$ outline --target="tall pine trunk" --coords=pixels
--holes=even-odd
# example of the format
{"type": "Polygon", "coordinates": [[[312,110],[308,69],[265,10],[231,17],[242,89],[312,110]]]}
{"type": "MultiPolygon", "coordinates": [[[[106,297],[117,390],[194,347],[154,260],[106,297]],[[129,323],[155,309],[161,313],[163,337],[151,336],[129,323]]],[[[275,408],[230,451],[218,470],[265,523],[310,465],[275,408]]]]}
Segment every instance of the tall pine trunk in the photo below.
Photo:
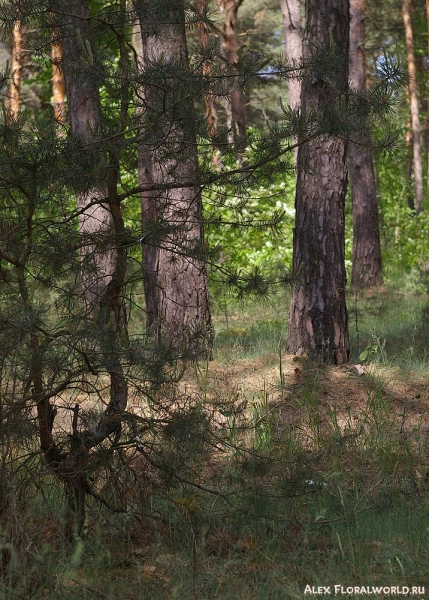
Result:
{"type": "Polygon", "coordinates": [[[184,10],[180,0],[173,0],[166,11],[159,11],[157,3],[153,1],[145,5],[137,3],[141,27],[143,54],[143,72],[148,81],[143,92],[142,114],[145,124],[139,157],[139,185],[165,185],[168,189],[142,193],[143,239],[146,243],[144,264],[146,304],[151,325],[159,339],[198,353],[210,353],[212,331],[208,295],[208,284],[204,256],[204,242],[201,193],[198,183],[198,161],[196,139],[192,116],[193,110],[192,89],[188,88],[189,72],[184,10]],[[158,86],[156,81],[147,75],[148,69],[155,73],[159,64],[169,76],[163,78],[163,87],[158,86]],[[161,236],[157,241],[156,233],[157,229],[161,236]]]}
{"type": "MultiPolygon", "coordinates": [[[[238,10],[242,0],[219,0],[220,11],[225,13],[225,18],[222,43],[223,51],[227,65],[226,72],[231,81],[240,74],[237,65],[238,57],[240,48],[238,34],[238,10]]],[[[238,156],[244,150],[246,135],[245,102],[245,97],[243,89],[238,81],[233,85],[230,97],[232,139],[236,147],[238,156]]]]}
{"type": "MultiPolygon", "coordinates": [[[[349,143],[348,152],[348,162],[352,201],[353,223],[353,245],[352,284],[353,288],[365,288],[381,285],[382,281],[381,262],[381,253],[378,218],[377,195],[373,159],[371,153],[365,153],[353,143],[349,143]]],[[[364,54],[365,36],[365,0],[350,0],[350,21],[349,82],[351,87],[359,93],[365,94],[366,88],[365,58],[364,54]]]]}
{"type": "MultiPolygon", "coordinates": [[[[78,144],[82,144],[82,152],[88,151],[91,143],[96,143],[101,134],[101,106],[97,79],[87,63],[88,58],[85,54],[87,46],[90,42],[88,0],[68,0],[66,14],[61,18],[60,29],[63,47],[63,56],[62,65],[66,83],[68,107],[72,139],[78,144]]],[[[102,181],[98,186],[77,195],[78,208],[83,211],[80,217],[79,227],[82,238],[82,279],[84,290],[84,304],[88,316],[94,315],[111,280],[115,267],[115,252],[106,244],[102,244],[113,230],[111,209],[100,200],[108,197],[108,184],[102,181]]]]}
{"type": "MultiPolygon", "coordinates": [[[[283,20],[286,60],[300,64],[302,57],[302,36],[301,13],[300,0],[281,0],[281,7],[283,16],[283,20]]],[[[294,109],[299,108],[300,104],[301,86],[301,79],[289,79],[288,83],[289,101],[290,107],[294,109]]]]}
{"type": "MultiPolygon", "coordinates": [[[[108,159],[102,152],[97,155],[97,161],[102,170],[101,182],[91,187],[91,181],[84,183],[82,190],[77,196],[77,203],[80,210],[79,227],[81,239],[81,274],[83,286],[83,302],[86,316],[97,330],[97,337],[110,379],[110,401],[99,422],[96,430],[78,434],[78,405],[73,422],[74,435],[71,442],[70,453],[58,469],[66,484],[68,512],[67,519],[69,537],[75,530],[80,531],[84,521],[85,498],[88,486],[87,473],[89,450],[118,429],[118,414],[126,410],[128,394],[127,384],[119,357],[120,339],[126,338],[126,322],[124,294],[126,263],[125,232],[117,191],[119,176],[118,157],[110,151],[108,159]]],[[[93,69],[89,7],[88,0],[66,0],[57,23],[63,46],[62,68],[65,76],[72,140],[81,153],[96,151],[102,135],[101,108],[97,72],[93,69]]],[[[126,116],[128,92],[123,87],[121,101],[121,118],[126,116]]],[[[125,54],[125,35],[121,36],[120,50],[122,62],[125,54]]]]}
{"type": "Polygon", "coordinates": [[[420,213],[422,209],[423,193],[423,175],[421,145],[421,133],[417,86],[413,35],[410,6],[409,0],[402,0],[402,13],[405,31],[409,80],[409,95],[411,122],[413,135],[412,137],[413,145],[413,159],[416,206],[416,214],[420,213]]]}
{"type": "MultiPolygon", "coordinates": [[[[295,354],[308,354],[311,358],[341,364],[349,359],[348,317],[345,296],[346,278],[344,258],[344,208],[347,185],[347,168],[346,164],[347,144],[342,140],[323,137],[318,137],[300,147],[298,154],[298,173],[295,205],[296,209],[293,255],[293,268],[297,275],[292,291],[287,344],[288,351],[295,354]]],[[[349,0],[307,0],[304,53],[309,53],[309,47],[332,41],[347,51],[349,35],[349,0]]],[[[338,89],[346,88],[348,75],[346,64],[344,69],[339,69],[331,75],[333,82],[315,76],[307,78],[302,83],[301,101],[303,108],[321,109],[337,102],[334,86],[338,89]]]]}
{"type": "Polygon", "coordinates": [[[51,51],[52,67],[52,84],[53,100],[54,118],[60,126],[64,126],[66,123],[65,96],[65,85],[64,78],[61,67],[62,59],[62,45],[60,40],[53,39],[51,51]]]}
{"type": "MultiPolygon", "coordinates": [[[[19,114],[21,106],[21,82],[22,60],[22,31],[21,22],[18,18],[14,23],[13,28],[12,54],[11,69],[11,73],[12,77],[11,81],[10,98],[10,110],[12,118],[16,119],[19,114]]],[[[17,3],[15,7],[19,7],[17,3]]]]}
{"type": "MultiPolygon", "coordinates": [[[[197,0],[197,13],[201,20],[198,24],[198,32],[201,48],[203,53],[207,51],[209,43],[209,31],[207,26],[203,19],[207,9],[207,0],[197,0]]],[[[214,96],[210,94],[206,94],[204,100],[209,135],[213,135],[216,133],[218,124],[218,113],[217,104],[214,96]]],[[[204,77],[210,77],[211,71],[211,66],[208,60],[203,60],[202,67],[202,72],[204,77]]]]}
{"type": "MultiPolygon", "coordinates": [[[[283,22],[286,59],[298,65],[302,59],[302,33],[300,0],[281,0],[281,7],[283,15],[283,22]]],[[[289,104],[292,109],[296,109],[300,107],[301,85],[301,79],[288,79],[289,104]]],[[[298,151],[297,147],[294,151],[294,156],[295,164],[297,164],[298,151]]]]}

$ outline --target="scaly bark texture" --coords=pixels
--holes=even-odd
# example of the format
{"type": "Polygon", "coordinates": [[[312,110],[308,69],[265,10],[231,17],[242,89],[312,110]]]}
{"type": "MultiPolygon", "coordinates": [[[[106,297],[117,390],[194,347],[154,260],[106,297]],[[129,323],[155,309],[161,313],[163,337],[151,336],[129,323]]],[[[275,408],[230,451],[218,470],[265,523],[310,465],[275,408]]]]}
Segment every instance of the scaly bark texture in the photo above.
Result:
{"type": "MultiPolygon", "coordinates": [[[[239,71],[237,67],[238,56],[240,47],[238,36],[238,10],[242,0],[219,0],[219,7],[221,11],[225,13],[225,20],[223,32],[222,48],[227,64],[226,73],[232,80],[239,75],[239,71]]],[[[231,125],[233,133],[233,141],[236,145],[237,153],[240,154],[244,148],[246,136],[245,103],[245,99],[244,92],[241,86],[237,84],[233,88],[230,95],[230,102],[232,122],[231,125]]]]}
{"type": "MultiPolygon", "coordinates": [[[[344,259],[344,204],[347,185],[346,144],[343,140],[317,137],[299,148],[296,199],[296,220],[294,233],[293,268],[297,276],[292,292],[287,343],[288,351],[295,354],[307,354],[314,359],[341,364],[349,360],[348,318],[345,295],[346,277],[344,259]]],[[[349,25],[349,0],[308,0],[306,6],[306,24],[304,53],[309,53],[309,45],[332,41],[348,51],[349,25]]],[[[336,102],[336,93],[331,84],[340,89],[346,87],[348,74],[346,68],[331,75],[332,84],[318,76],[308,77],[303,83],[301,98],[303,108],[321,109],[336,102]]]]}
{"type": "Polygon", "coordinates": [[[21,82],[22,60],[22,29],[20,20],[15,20],[13,28],[13,40],[11,72],[12,76],[10,95],[10,110],[12,118],[16,119],[19,114],[21,106],[21,82]]]}
{"type": "MultiPolygon", "coordinates": [[[[353,288],[366,288],[382,284],[381,257],[376,186],[372,154],[364,153],[353,143],[349,143],[348,150],[348,162],[352,201],[353,223],[353,245],[352,284],[353,288]]],[[[365,0],[350,0],[350,37],[349,60],[349,82],[351,87],[359,93],[364,94],[366,90],[365,57],[364,53],[365,37],[365,0]]]]}
{"type": "Polygon", "coordinates": [[[144,122],[149,129],[143,132],[143,148],[139,157],[140,183],[166,184],[183,182],[183,187],[142,195],[143,225],[143,242],[151,246],[144,262],[145,284],[151,291],[146,297],[148,312],[158,339],[171,342],[176,346],[187,347],[197,352],[208,352],[212,342],[212,333],[205,262],[200,259],[204,244],[201,193],[199,187],[189,187],[189,181],[198,181],[198,162],[195,131],[192,123],[193,101],[193,90],[188,88],[189,73],[184,10],[180,1],[173,0],[169,6],[169,11],[149,19],[149,15],[157,15],[155,1],[139,7],[139,12],[143,45],[143,64],[146,70],[162,63],[165,74],[163,89],[150,83],[150,77],[143,93],[144,122]],[[156,223],[160,224],[164,232],[160,240],[156,240],[156,223]],[[161,105],[164,109],[160,116],[161,105]]]}
{"type": "MultiPolygon", "coordinates": [[[[84,56],[86,44],[90,44],[88,0],[68,0],[64,5],[64,13],[60,21],[60,30],[63,48],[63,58],[62,65],[65,77],[71,132],[74,141],[83,145],[96,141],[100,134],[101,120],[101,110],[98,83],[94,73],[87,65],[88,57],[84,56]]],[[[82,279],[84,290],[84,302],[87,315],[92,316],[99,305],[110,282],[115,268],[115,252],[106,248],[106,237],[113,228],[112,215],[108,205],[97,203],[97,199],[106,198],[108,193],[107,184],[103,184],[97,188],[78,194],[77,201],[79,209],[85,209],[80,218],[79,226],[82,239],[82,279]]]]}
{"type": "MultiPolygon", "coordinates": [[[[301,15],[300,0],[281,0],[281,7],[283,16],[283,20],[286,60],[300,64],[302,57],[302,34],[301,15]]],[[[301,79],[288,79],[288,86],[290,107],[294,109],[299,108],[300,104],[301,86],[301,79]]]]}
{"type": "Polygon", "coordinates": [[[413,159],[416,206],[416,214],[420,213],[422,209],[423,193],[423,176],[421,146],[421,131],[417,88],[416,73],[416,68],[412,24],[411,17],[410,4],[409,0],[402,0],[402,13],[405,31],[405,35],[407,51],[407,57],[409,80],[409,95],[411,122],[413,134],[412,138],[413,144],[413,159]]]}

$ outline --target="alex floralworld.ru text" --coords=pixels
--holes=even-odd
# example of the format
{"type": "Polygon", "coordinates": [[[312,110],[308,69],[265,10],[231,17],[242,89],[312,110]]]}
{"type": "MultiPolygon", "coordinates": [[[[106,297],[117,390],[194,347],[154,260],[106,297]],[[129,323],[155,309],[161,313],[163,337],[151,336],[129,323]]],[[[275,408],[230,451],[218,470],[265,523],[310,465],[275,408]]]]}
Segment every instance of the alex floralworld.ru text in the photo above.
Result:
{"type": "Polygon", "coordinates": [[[425,588],[421,586],[413,586],[409,587],[407,586],[345,586],[341,585],[327,586],[314,586],[306,585],[304,591],[304,595],[348,595],[352,594],[357,595],[376,595],[381,594],[403,596],[424,596],[425,592],[425,588]]]}

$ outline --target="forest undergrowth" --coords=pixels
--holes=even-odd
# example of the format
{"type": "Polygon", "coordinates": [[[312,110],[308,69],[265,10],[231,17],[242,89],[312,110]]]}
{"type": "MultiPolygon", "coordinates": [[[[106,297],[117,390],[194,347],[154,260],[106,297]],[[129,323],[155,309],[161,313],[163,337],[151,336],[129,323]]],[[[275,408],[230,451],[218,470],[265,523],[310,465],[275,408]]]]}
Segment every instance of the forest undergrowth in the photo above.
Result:
{"type": "MultiPolygon", "coordinates": [[[[340,367],[318,365],[303,357],[293,357],[283,352],[288,302],[259,305],[227,306],[214,317],[217,334],[213,361],[190,365],[176,387],[176,398],[188,406],[189,417],[157,442],[177,465],[177,476],[147,463],[137,448],[125,447],[113,471],[106,468],[105,477],[93,486],[106,501],[89,498],[85,533],[66,543],[62,534],[62,486],[45,472],[37,454],[16,449],[15,471],[9,489],[13,502],[2,525],[0,598],[129,599],[226,599],[245,600],[303,598],[306,586],[419,586],[429,590],[427,567],[429,556],[429,390],[427,344],[427,295],[384,289],[348,298],[353,351],[351,363],[340,367]],[[210,438],[201,445],[198,440],[210,419],[210,438]],[[185,455],[190,465],[186,477],[180,474],[180,461],[185,455]]],[[[138,402],[130,409],[138,415],[138,402]]]]}

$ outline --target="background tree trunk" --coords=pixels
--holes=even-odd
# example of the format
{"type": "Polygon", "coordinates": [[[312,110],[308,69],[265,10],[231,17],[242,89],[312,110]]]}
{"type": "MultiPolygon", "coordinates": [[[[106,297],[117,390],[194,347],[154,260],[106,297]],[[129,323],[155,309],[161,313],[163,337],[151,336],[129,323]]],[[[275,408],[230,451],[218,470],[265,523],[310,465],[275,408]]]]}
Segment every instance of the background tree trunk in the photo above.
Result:
{"type": "Polygon", "coordinates": [[[151,296],[145,300],[154,318],[156,333],[161,340],[170,340],[173,344],[188,347],[197,352],[208,352],[212,342],[212,333],[208,294],[208,285],[205,264],[202,258],[204,247],[201,192],[198,186],[189,186],[190,181],[198,182],[198,162],[195,133],[192,118],[193,105],[186,81],[189,76],[184,10],[179,1],[170,4],[168,13],[159,14],[153,2],[139,10],[143,47],[143,66],[161,63],[172,78],[164,81],[164,91],[149,83],[143,92],[145,108],[144,118],[149,127],[145,133],[155,132],[156,140],[146,136],[151,148],[150,165],[148,155],[140,155],[140,168],[147,169],[139,175],[141,183],[151,181],[155,184],[183,183],[183,187],[153,192],[149,195],[143,195],[142,208],[145,212],[143,223],[150,229],[154,220],[165,229],[155,253],[150,253],[147,258],[150,264],[145,265],[147,281],[151,296]],[[159,105],[165,106],[163,116],[159,115],[159,105]],[[159,143],[162,136],[162,151],[159,143]]]}
{"type": "Polygon", "coordinates": [[[54,117],[60,126],[64,126],[66,123],[65,96],[65,85],[64,78],[61,67],[62,59],[62,46],[60,40],[53,40],[51,52],[52,64],[52,83],[53,101],[54,117]]]}
{"type": "MultiPolygon", "coordinates": [[[[237,67],[237,63],[240,46],[238,36],[238,10],[243,0],[219,0],[219,7],[221,11],[225,13],[225,20],[223,34],[223,49],[227,65],[227,73],[232,81],[234,77],[240,75],[237,67]]],[[[237,149],[237,154],[240,154],[244,148],[246,136],[245,101],[244,91],[240,85],[234,85],[230,97],[230,102],[232,122],[231,125],[233,135],[232,136],[237,149]]]]}
{"type": "MultiPolygon", "coordinates": [[[[218,115],[217,104],[215,98],[209,94],[206,94],[204,98],[206,116],[208,125],[208,130],[210,135],[214,135],[217,131],[218,119],[218,115]]],[[[198,24],[198,30],[199,38],[202,50],[205,51],[208,49],[209,33],[207,26],[204,22],[200,21],[198,24]]],[[[200,17],[204,16],[207,6],[207,0],[197,0],[197,12],[200,17]]],[[[203,77],[209,77],[211,73],[211,67],[209,61],[203,61],[202,68],[203,77]]]]}
{"type": "Polygon", "coordinates": [[[13,28],[13,39],[12,52],[11,73],[12,77],[10,95],[10,110],[12,118],[16,119],[19,114],[21,106],[21,81],[22,59],[22,34],[21,21],[19,20],[15,20],[13,28]]]}
{"type": "MultiPolygon", "coordinates": [[[[287,347],[289,352],[297,354],[307,353],[312,358],[340,364],[349,360],[348,318],[345,295],[346,277],[344,259],[344,204],[347,185],[346,144],[343,140],[318,137],[299,148],[296,199],[296,220],[294,234],[293,269],[298,276],[292,290],[287,347]]],[[[309,44],[329,43],[331,36],[333,42],[348,50],[349,25],[349,0],[308,0],[306,6],[306,26],[304,52],[309,53],[309,44]]],[[[304,80],[301,98],[303,108],[321,109],[335,102],[336,93],[329,81],[313,76],[304,80]]],[[[340,89],[347,85],[347,67],[331,75],[334,85],[340,89]]]]}
{"type": "MultiPolygon", "coordinates": [[[[140,196],[142,239],[142,266],[146,315],[146,331],[148,335],[159,336],[159,316],[158,312],[159,296],[157,269],[158,257],[157,241],[153,234],[153,226],[157,221],[156,206],[156,195],[150,191],[141,191],[140,196]]],[[[147,55],[147,42],[149,34],[149,25],[147,15],[142,13],[139,20],[133,27],[133,42],[137,55],[137,67],[144,70],[144,59],[147,55]]],[[[147,143],[140,143],[138,147],[138,177],[139,185],[143,187],[153,183],[152,170],[152,161],[151,152],[147,143]]],[[[137,110],[142,120],[144,119],[144,113],[148,100],[148,91],[141,86],[139,90],[139,98],[137,102],[137,110]]]]}
{"type": "MultiPolygon", "coordinates": [[[[381,262],[381,252],[379,231],[376,184],[372,154],[362,152],[354,143],[349,143],[348,150],[348,163],[352,200],[353,222],[353,236],[352,287],[361,288],[381,285],[382,281],[381,262]]],[[[365,42],[365,0],[350,0],[350,34],[349,65],[349,82],[351,87],[359,93],[365,94],[366,88],[366,80],[364,46],[365,42]]]]}
{"type": "MultiPolygon", "coordinates": [[[[293,61],[299,64],[302,59],[302,33],[300,0],[281,0],[281,6],[283,17],[283,21],[286,56],[288,61],[293,61]]],[[[300,104],[301,88],[301,79],[288,79],[288,87],[290,107],[294,109],[299,108],[300,104]]]]}
{"type": "MultiPolygon", "coordinates": [[[[87,472],[89,449],[102,442],[109,434],[118,431],[118,413],[127,410],[128,389],[119,355],[121,344],[117,340],[126,338],[126,319],[124,297],[125,276],[127,259],[124,241],[125,229],[117,193],[119,177],[119,154],[109,150],[109,155],[100,155],[106,181],[87,191],[77,194],[78,208],[82,210],[79,222],[81,245],[83,296],[86,315],[98,329],[97,338],[110,378],[110,401],[95,429],[81,433],[77,429],[79,404],[75,409],[70,453],[58,468],[66,484],[68,513],[66,520],[69,538],[76,527],[79,534],[84,522],[85,497],[88,489],[87,472]]],[[[72,140],[81,148],[81,152],[96,151],[100,139],[102,122],[97,73],[92,68],[92,54],[90,32],[90,16],[88,0],[71,0],[64,6],[59,25],[64,51],[62,63],[66,83],[72,140]]],[[[123,35],[118,37],[121,65],[124,72],[126,68],[126,52],[124,26],[123,35]]],[[[125,122],[128,105],[128,91],[124,83],[121,99],[121,120],[125,122]]],[[[125,1],[121,0],[121,10],[125,13],[125,1]]],[[[94,177],[94,173],[89,172],[89,177],[94,177]]]]}
{"type": "MultiPolygon", "coordinates": [[[[300,0],[281,0],[281,6],[283,17],[284,38],[285,40],[286,60],[296,62],[298,65],[302,59],[302,38],[301,11],[300,0]]],[[[301,79],[288,79],[289,104],[292,109],[296,109],[300,107],[301,85],[301,79]]],[[[298,149],[294,148],[294,154],[295,166],[297,163],[298,149]]]]}
{"type": "MultiPolygon", "coordinates": [[[[90,15],[87,0],[69,0],[60,26],[63,46],[63,59],[62,63],[66,84],[71,133],[74,140],[83,145],[83,152],[89,142],[95,142],[100,135],[101,121],[101,110],[99,92],[97,79],[85,63],[84,50],[86,43],[90,43],[88,20],[90,15]]],[[[106,204],[94,203],[97,199],[107,198],[108,192],[107,184],[101,184],[98,188],[78,194],[77,198],[78,208],[84,210],[80,217],[79,227],[83,242],[82,253],[82,279],[84,290],[84,302],[87,315],[91,316],[100,303],[111,280],[115,267],[115,252],[107,247],[101,248],[100,240],[106,237],[113,229],[112,214],[106,204]],[[98,243],[93,242],[98,237],[98,243]]]]}
{"type": "Polygon", "coordinates": [[[409,84],[409,89],[410,111],[413,136],[413,159],[416,205],[416,214],[420,213],[422,209],[423,193],[423,177],[421,147],[421,132],[417,88],[413,33],[409,0],[402,0],[402,13],[405,31],[405,35],[407,51],[408,72],[410,77],[409,84]]]}

